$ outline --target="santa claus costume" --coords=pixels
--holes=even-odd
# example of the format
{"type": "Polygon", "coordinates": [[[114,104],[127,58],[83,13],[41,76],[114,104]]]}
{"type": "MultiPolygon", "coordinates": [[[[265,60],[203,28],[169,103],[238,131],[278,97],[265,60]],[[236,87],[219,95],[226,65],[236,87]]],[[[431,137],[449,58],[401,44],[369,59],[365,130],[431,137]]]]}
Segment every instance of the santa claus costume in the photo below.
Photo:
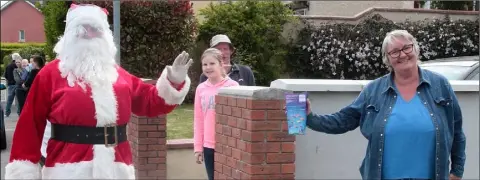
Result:
{"type": "Polygon", "coordinates": [[[116,64],[114,59],[116,51],[111,30],[108,23],[106,10],[94,5],[72,5],[67,13],[66,22],[66,28],[63,36],[55,47],[57,58],[45,66],[38,74],[31,88],[24,108],[17,124],[13,139],[10,160],[6,167],[5,179],[135,179],[130,146],[126,137],[126,125],[130,118],[131,113],[141,116],[147,116],[151,117],[171,112],[177,105],[182,103],[190,87],[190,80],[186,74],[193,61],[188,58],[188,54],[184,52],[177,57],[172,65],[165,68],[159,78],[156,85],[146,84],[140,79],[130,74],[116,64]],[[51,138],[48,143],[46,163],[42,169],[38,163],[41,157],[40,149],[47,119],[51,124],[51,138]]]}

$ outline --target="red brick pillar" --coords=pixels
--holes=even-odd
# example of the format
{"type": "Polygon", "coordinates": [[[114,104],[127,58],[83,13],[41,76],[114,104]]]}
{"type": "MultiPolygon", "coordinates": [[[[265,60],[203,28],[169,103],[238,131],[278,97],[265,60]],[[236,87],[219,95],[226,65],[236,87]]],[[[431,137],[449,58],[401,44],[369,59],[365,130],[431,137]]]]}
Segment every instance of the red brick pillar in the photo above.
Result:
{"type": "MultiPolygon", "coordinates": [[[[167,153],[166,144],[166,116],[164,115],[153,118],[142,117],[132,114],[128,127],[128,137],[132,150],[132,157],[135,168],[136,179],[166,179],[166,151],[167,153]]],[[[146,82],[155,83],[150,81],[146,82]]]]}
{"type": "Polygon", "coordinates": [[[294,179],[295,163],[295,137],[288,134],[285,114],[283,109],[284,105],[284,92],[279,90],[269,88],[241,89],[245,87],[232,87],[221,89],[216,99],[216,127],[215,168],[215,179],[294,179]]]}

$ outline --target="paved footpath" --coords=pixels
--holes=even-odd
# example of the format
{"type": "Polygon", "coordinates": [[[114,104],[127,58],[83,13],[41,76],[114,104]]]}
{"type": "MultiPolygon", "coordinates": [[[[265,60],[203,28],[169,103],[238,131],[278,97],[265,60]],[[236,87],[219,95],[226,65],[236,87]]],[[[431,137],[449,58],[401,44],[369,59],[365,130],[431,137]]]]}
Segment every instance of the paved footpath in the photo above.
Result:
{"type": "MultiPolygon", "coordinates": [[[[0,172],[1,172],[1,179],[5,179],[4,177],[5,169],[4,169],[6,165],[8,162],[10,155],[10,150],[12,142],[13,133],[15,129],[18,118],[18,116],[16,113],[12,113],[8,118],[4,117],[6,130],[7,145],[7,149],[1,151],[1,168],[2,168],[0,172]]],[[[12,107],[12,112],[16,112],[16,107],[12,107]]],[[[4,107],[4,102],[2,102],[2,107],[4,107]]]]}

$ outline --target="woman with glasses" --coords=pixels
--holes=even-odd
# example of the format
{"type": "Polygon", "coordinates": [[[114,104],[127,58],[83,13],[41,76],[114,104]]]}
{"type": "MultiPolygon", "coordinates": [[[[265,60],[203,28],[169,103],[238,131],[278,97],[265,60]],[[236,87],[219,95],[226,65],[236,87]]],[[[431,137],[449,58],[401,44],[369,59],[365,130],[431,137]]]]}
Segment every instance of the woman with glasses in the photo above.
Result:
{"type": "Polygon", "coordinates": [[[369,141],[366,154],[360,168],[360,172],[363,179],[460,179],[463,174],[466,156],[465,151],[466,140],[462,127],[462,113],[454,91],[446,78],[441,75],[419,68],[419,45],[415,38],[405,30],[395,30],[387,34],[382,45],[383,62],[389,66],[390,73],[373,81],[366,86],[355,100],[348,106],[335,113],[327,115],[319,115],[312,113],[308,106],[307,126],[315,131],[331,134],[341,134],[359,128],[364,137],[369,141]]]}

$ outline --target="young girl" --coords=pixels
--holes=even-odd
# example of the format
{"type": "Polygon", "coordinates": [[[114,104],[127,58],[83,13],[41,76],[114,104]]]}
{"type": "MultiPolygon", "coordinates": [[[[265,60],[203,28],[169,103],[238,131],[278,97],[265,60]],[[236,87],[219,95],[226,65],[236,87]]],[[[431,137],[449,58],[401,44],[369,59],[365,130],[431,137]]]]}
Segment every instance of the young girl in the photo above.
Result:
{"type": "Polygon", "coordinates": [[[235,81],[229,78],[226,74],[222,64],[222,52],[214,48],[208,48],[203,54],[201,58],[202,68],[203,73],[208,79],[204,82],[198,85],[195,96],[194,107],[194,150],[197,163],[201,164],[204,160],[209,180],[213,180],[214,168],[215,129],[215,97],[217,94],[219,89],[223,87],[238,86],[239,84],[235,81]]]}

